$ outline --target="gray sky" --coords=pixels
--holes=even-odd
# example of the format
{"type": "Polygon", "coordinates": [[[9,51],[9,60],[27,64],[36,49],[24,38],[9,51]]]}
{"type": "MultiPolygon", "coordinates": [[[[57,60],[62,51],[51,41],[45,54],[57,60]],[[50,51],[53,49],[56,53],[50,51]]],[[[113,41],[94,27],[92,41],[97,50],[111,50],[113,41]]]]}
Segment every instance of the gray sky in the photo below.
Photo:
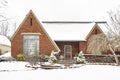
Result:
{"type": "Polygon", "coordinates": [[[87,21],[92,20],[104,20],[105,14],[106,16],[107,11],[111,11],[109,10],[114,9],[119,6],[120,2],[119,0],[7,0],[8,2],[8,6],[7,10],[9,14],[8,14],[9,16],[14,18],[19,21],[19,20],[21,21],[29,11],[31,9],[32,9],[34,13],[35,13],[40,20],[70,20],[68,21],[73,20],[87,21]]]}
{"type": "Polygon", "coordinates": [[[64,20],[69,21],[100,21],[104,21],[107,15],[107,11],[114,10],[120,6],[120,0],[5,0],[8,2],[7,7],[0,9],[0,13],[2,13],[6,16],[13,19],[11,19],[11,24],[15,23],[16,21],[17,27],[18,27],[25,17],[28,13],[31,8],[33,11],[36,15],[40,21],[55,21],[53,20],[62,21],[64,20]]]}

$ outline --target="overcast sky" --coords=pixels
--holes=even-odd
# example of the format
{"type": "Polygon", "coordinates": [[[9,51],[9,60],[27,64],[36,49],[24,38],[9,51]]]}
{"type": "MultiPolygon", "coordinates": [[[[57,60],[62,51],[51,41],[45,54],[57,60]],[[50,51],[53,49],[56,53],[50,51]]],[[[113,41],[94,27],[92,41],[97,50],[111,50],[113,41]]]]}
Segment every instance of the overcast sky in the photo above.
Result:
{"type": "Polygon", "coordinates": [[[31,8],[35,14],[41,19],[39,20],[79,20],[83,21],[90,20],[102,20],[105,16],[106,13],[112,9],[114,9],[120,5],[120,0],[5,0],[8,1],[8,6],[7,10],[9,14],[9,16],[20,20],[24,18],[27,13],[28,13],[31,8]]]}

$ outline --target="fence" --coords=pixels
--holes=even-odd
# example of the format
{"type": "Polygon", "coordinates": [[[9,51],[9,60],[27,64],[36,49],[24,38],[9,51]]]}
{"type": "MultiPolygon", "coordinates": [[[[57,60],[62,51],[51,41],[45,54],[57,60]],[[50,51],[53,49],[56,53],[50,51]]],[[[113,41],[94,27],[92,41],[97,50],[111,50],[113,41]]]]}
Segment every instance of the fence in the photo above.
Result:
{"type": "MultiPolygon", "coordinates": [[[[90,63],[115,63],[115,60],[113,55],[98,55],[94,54],[96,55],[92,54],[86,54],[84,55],[85,57],[87,62],[90,63]]],[[[120,55],[117,55],[119,60],[120,62],[120,55]]]]}

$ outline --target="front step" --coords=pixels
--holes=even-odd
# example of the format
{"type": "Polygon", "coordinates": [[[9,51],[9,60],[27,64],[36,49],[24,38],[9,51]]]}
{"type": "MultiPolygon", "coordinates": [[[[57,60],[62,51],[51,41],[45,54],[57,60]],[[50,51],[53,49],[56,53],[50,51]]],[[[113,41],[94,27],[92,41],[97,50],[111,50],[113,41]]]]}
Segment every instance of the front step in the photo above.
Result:
{"type": "Polygon", "coordinates": [[[74,60],[61,60],[60,59],[59,64],[65,64],[63,65],[68,66],[75,63],[74,60]]]}

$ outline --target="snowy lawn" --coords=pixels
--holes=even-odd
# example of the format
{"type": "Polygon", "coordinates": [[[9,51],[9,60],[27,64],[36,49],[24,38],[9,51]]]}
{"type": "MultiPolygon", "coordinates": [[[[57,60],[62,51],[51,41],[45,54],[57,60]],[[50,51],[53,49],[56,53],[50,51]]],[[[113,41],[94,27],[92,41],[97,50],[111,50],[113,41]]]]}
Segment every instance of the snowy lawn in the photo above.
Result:
{"type": "Polygon", "coordinates": [[[47,70],[41,69],[33,70],[30,68],[26,68],[25,65],[29,63],[23,62],[0,62],[0,76],[1,80],[120,80],[120,66],[116,66],[100,65],[85,65],[79,68],[63,69],[51,69],[47,70]]]}

